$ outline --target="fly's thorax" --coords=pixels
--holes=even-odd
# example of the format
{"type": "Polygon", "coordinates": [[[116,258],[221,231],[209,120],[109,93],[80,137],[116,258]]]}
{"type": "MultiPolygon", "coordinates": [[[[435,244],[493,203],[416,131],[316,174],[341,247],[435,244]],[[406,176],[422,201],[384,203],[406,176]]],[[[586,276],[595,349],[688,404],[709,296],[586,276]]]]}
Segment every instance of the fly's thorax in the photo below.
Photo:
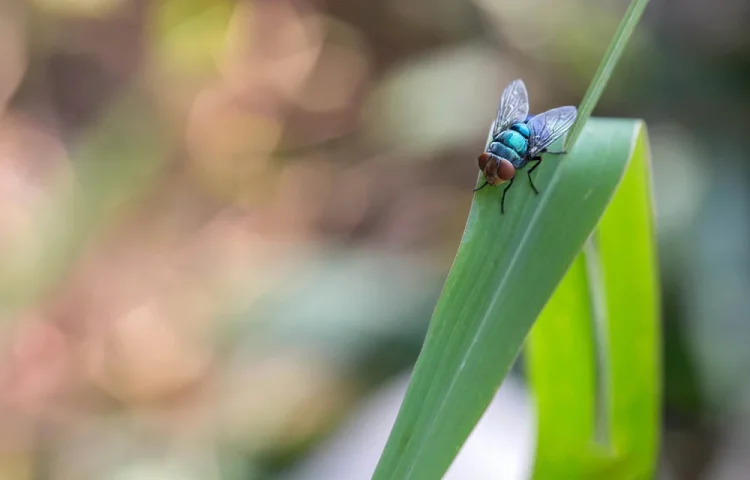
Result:
{"type": "Polygon", "coordinates": [[[531,134],[529,126],[525,123],[517,123],[512,125],[510,129],[519,133],[526,139],[528,140],[530,138],[530,134],[531,134]]]}

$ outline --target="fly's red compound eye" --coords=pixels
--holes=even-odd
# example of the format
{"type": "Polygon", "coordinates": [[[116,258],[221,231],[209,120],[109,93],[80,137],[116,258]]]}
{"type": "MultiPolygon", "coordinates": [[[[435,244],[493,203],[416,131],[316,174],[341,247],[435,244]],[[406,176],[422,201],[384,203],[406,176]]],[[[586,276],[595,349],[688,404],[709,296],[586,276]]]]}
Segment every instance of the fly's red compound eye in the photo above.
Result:
{"type": "Polygon", "coordinates": [[[491,157],[487,152],[481,154],[478,158],[478,165],[480,170],[484,171],[486,166],[489,161],[491,157]]]}
{"type": "Polygon", "coordinates": [[[508,181],[514,177],[516,171],[514,166],[508,160],[500,158],[498,162],[497,176],[504,181],[508,181]]]}

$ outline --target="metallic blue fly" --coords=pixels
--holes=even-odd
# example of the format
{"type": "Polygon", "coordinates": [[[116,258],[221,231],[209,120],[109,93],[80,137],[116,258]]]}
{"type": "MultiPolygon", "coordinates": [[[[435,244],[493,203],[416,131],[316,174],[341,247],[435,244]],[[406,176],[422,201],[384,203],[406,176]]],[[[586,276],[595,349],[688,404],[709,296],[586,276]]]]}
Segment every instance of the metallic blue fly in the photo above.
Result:
{"type": "Polygon", "coordinates": [[[512,82],[503,92],[497,116],[492,129],[492,140],[486,151],[478,157],[478,164],[486,180],[475,192],[488,185],[493,186],[509,181],[503,192],[501,203],[501,213],[504,213],[504,201],[506,193],[513,183],[517,171],[530,162],[537,162],[527,171],[530,184],[535,193],[539,194],[531,178],[531,173],[538,167],[542,160],[541,154],[564,154],[565,152],[548,152],[547,147],[560,137],[572,126],[577,114],[577,109],[572,106],[559,107],[535,116],[530,116],[527,90],[522,80],[518,79],[512,82]]]}

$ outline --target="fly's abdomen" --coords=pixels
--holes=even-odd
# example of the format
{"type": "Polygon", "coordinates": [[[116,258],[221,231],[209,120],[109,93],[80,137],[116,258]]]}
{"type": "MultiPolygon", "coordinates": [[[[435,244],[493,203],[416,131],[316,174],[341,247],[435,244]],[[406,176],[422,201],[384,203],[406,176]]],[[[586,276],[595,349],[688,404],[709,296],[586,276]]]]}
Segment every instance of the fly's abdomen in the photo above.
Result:
{"type": "Polygon", "coordinates": [[[528,150],[528,139],[516,130],[505,130],[498,136],[497,141],[511,149],[520,157],[524,157],[528,150]]]}
{"type": "Polygon", "coordinates": [[[492,153],[511,162],[514,166],[521,162],[521,158],[515,150],[509,147],[498,141],[490,143],[488,150],[492,153]]]}

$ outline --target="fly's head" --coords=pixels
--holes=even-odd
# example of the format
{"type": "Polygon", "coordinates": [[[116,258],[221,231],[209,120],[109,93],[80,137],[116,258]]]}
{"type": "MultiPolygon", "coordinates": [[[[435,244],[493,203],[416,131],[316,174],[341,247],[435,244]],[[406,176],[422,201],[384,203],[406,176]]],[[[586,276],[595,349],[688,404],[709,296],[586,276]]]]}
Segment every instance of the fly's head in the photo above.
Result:
{"type": "Polygon", "coordinates": [[[515,167],[507,160],[489,152],[483,152],[478,158],[478,165],[484,176],[488,184],[493,186],[498,185],[512,179],[515,175],[515,167]]]}

